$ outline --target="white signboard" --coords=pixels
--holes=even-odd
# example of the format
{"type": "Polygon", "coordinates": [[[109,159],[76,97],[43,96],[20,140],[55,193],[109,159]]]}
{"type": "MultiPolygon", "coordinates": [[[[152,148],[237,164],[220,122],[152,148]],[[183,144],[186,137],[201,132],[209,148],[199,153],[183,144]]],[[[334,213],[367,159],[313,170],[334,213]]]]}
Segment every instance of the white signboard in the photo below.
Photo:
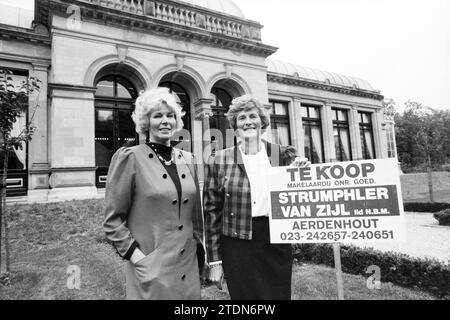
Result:
{"type": "Polygon", "coordinates": [[[405,236],[404,216],[397,159],[376,159],[370,160],[317,164],[307,168],[289,167],[272,167],[269,172],[271,208],[270,219],[270,231],[271,243],[341,243],[383,241],[395,241],[404,240],[405,236]]]}

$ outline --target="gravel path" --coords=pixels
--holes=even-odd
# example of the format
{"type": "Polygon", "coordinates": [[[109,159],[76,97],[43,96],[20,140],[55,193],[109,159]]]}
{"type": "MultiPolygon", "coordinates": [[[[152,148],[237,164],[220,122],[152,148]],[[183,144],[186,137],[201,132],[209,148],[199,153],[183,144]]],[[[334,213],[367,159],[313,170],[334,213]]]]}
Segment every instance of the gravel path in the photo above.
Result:
{"type": "Polygon", "coordinates": [[[388,243],[379,242],[379,243],[374,242],[365,244],[357,244],[360,246],[374,247],[372,248],[383,251],[393,251],[408,254],[414,257],[425,258],[425,257],[438,259],[450,265],[450,226],[439,226],[437,220],[433,218],[433,213],[427,213],[405,212],[406,222],[406,241],[402,242],[388,243]]]}

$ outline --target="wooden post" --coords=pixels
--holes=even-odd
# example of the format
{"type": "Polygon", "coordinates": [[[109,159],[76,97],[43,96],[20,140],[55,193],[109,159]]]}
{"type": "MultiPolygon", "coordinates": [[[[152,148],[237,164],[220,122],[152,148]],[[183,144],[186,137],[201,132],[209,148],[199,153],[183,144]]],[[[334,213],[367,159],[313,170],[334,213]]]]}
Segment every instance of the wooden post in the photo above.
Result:
{"type": "Polygon", "coordinates": [[[335,268],[337,281],[338,299],[340,300],[344,300],[344,293],[343,282],[341,264],[340,247],[339,243],[334,243],[333,246],[334,258],[335,264],[335,268]]]}

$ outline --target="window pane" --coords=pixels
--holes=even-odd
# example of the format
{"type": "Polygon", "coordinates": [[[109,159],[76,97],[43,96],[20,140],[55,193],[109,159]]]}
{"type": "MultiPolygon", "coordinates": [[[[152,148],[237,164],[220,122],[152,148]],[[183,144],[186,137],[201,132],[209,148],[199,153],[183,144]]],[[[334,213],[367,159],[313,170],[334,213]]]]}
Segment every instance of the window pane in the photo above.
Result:
{"type": "Polygon", "coordinates": [[[373,151],[372,139],[372,135],[371,131],[365,129],[360,131],[361,133],[361,141],[363,157],[365,159],[372,159],[374,158],[373,151]]]}
{"type": "Polygon", "coordinates": [[[340,132],[340,141],[342,153],[342,161],[347,161],[352,160],[352,158],[350,148],[349,133],[348,129],[341,129],[340,132]]]}
{"type": "Polygon", "coordinates": [[[315,126],[311,128],[312,149],[312,156],[315,164],[316,163],[321,163],[323,162],[322,151],[322,146],[321,131],[320,127],[315,126]]]}
{"type": "Polygon", "coordinates": [[[118,110],[119,118],[118,146],[131,146],[135,145],[136,138],[135,125],[131,118],[131,114],[132,114],[131,110],[118,110]]]}
{"type": "Polygon", "coordinates": [[[280,115],[288,115],[287,104],[285,103],[274,103],[275,109],[275,114],[280,115]]]}
{"type": "Polygon", "coordinates": [[[371,113],[365,112],[358,112],[360,116],[360,123],[369,124],[373,123],[371,121],[371,113]]]}
{"type": "Polygon", "coordinates": [[[96,120],[95,129],[95,146],[96,166],[109,166],[111,158],[114,152],[113,118],[113,110],[104,110],[98,109],[94,111],[96,115],[95,122],[96,120]]]}
{"type": "Polygon", "coordinates": [[[302,118],[308,117],[308,115],[307,111],[308,107],[302,106],[301,107],[301,114],[302,118]]]}
{"type": "Polygon", "coordinates": [[[277,143],[285,146],[290,145],[289,132],[289,126],[286,124],[279,123],[278,122],[276,132],[277,130],[278,141],[276,141],[277,143]]]}
{"type": "Polygon", "coordinates": [[[347,111],[345,110],[338,110],[338,120],[341,121],[346,121],[347,123],[347,111]]]}
{"type": "MultiPolygon", "coordinates": [[[[8,152],[8,169],[13,169],[22,170],[26,169],[26,144],[22,142],[22,149],[18,148],[14,148],[13,151],[8,152]]],[[[22,116],[17,118],[15,123],[13,124],[13,128],[11,131],[11,137],[18,137],[26,124],[26,116],[24,113],[22,116]]],[[[0,169],[3,170],[4,160],[4,152],[0,150],[0,169]]],[[[0,141],[3,141],[2,137],[0,137],[0,141]]]]}
{"type": "Polygon", "coordinates": [[[372,132],[370,131],[365,131],[365,136],[367,147],[367,151],[370,158],[367,159],[374,159],[373,149],[372,138],[372,132]]]}
{"type": "Polygon", "coordinates": [[[309,110],[309,117],[312,118],[320,118],[320,112],[319,107],[310,107],[309,110]]]}
{"type": "Polygon", "coordinates": [[[218,88],[214,88],[218,99],[220,102],[221,106],[222,106],[228,109],[231,103],[232,99],[231,95],[226,92],[225,90],[218,88]]]}
{"type": "Polygon", "coordinates": [[[307,157],[310,162],[314,163],[312,158],[311,149],[311,131],[309,126],[304,124],[303,126],[304,130],[304,147],[305,157],[307,157]]]}
{"type": "Polygon", "coordinates": [[[338,120],[337,115],[337,110],[336,109],[332,109],[332,119],[333,121],[338,120]]]}
{"type": "Polygon", "coordinates": [[[113,88],[114,83],[112,79],[110,80],[103,80],[99,82],[98,81],[96,95],[99,96],[104,96],[113,97],[114,95],[114,86],[113,88]]]}
{"type": "Polygon", "coordinates": [[[117,97],[123,98],[127,98],[131,99],[132,98],[129,92],[128,91],[122,84],[118,83],[117,84],[117,97]]]}

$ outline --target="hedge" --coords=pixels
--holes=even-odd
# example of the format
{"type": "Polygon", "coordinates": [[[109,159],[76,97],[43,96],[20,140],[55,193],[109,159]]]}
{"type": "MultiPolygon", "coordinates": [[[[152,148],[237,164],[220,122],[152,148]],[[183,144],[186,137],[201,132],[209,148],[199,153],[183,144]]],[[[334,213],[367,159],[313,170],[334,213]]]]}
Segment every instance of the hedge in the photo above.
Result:
{"type": "Polygon", "coordinates": [[[447,209],[433,214],[434,218],[439,221],[439,225],[450,226],[450,209],[447,209]]]}
{"type": "MultiPolygon", "coordinates": [[[[369,248],[362,248],[350,245],[341,245],[341,257],[342,271],[347,273],[367,276],[366,271],[370,265],[377,265],[380,269],[382,282],[391,282],[405,287],[416,288],[429,292],[440,298],[446,299],[450,299],[450,265],[447,265],[435,259],[424,259],[414,258],[406,254],[390,252],[383,252],[369,248]]],[[[330,244],[296,244],[294,247],[294,257],[299,261],[308,262],[312,262],[316,264],[324,264],[328,266],[334,267],[334,261],[333,246],[330,244]]]]}
{"type": "Polygon", "coordinates": [[[445,209],[450,209],[450,203],[437,203],[439,202],[431,203],[425,203],[407,202],[409,203],[404,203],[404,211],[415,212],[438,212],[445,209]]]}

